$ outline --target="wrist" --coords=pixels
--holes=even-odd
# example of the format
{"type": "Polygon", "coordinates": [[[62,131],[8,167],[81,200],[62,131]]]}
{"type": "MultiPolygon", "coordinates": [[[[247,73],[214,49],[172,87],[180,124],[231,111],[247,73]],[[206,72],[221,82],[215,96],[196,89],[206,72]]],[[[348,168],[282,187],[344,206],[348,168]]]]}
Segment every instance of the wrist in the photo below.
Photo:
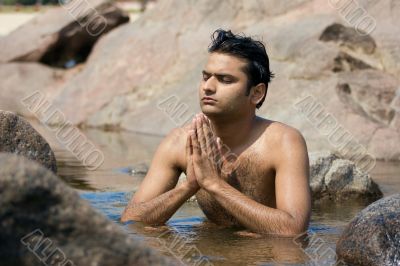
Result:
{"type": "Polygon", "coordinates": [[[221,180],[223,183],[223,180],[219,178],[212,179],[208,180],[204,182],[203,181],[202,187],[207,191],[211,193],[213,193],[219,190],[220,184],[221,186],[221,180]]]}
{"type": "Polygon", "coordinates": [[[184,189],[189,191],[193,194],[194,194],[201,188],[197,182],[191,182],[187,180],[183,182],[182,185],[184,188],[184,189]]]}

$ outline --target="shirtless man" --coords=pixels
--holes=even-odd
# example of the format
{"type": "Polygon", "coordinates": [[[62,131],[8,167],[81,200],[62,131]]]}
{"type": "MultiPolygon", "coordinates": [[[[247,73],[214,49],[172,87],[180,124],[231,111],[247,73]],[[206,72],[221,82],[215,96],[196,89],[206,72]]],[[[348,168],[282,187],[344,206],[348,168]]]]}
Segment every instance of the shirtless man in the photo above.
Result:
{"type": "Polygon", "coordinates": [[[222,225],[243,227],[253,232],[289,236],[300,234],[307,230],[311,211],[311,200],[309,184],[309,164],[306,143],[299,131],[280,122],[264,119],[255,115],[255,110],[261,106],[267,93],[268,84],[273,76],[269,69],[269,60],[263,44],[248,37],[235,35],[230,31],[218,30],[213,34],[209,52],[208,61],[203,71],[203,78],[199,88],[199,96],[202,113],[196,115],[191,124],[171,131],[158,147],[148,173],[124,211],[121,220],[125,221],[132,220],[154,225],[163,224],[176,212],[178,208],[192,196],[196,195],[198,204],[210,221],[222,225]],[[181,172],[186,172],[187,180],[176,185],[181,172]]]}

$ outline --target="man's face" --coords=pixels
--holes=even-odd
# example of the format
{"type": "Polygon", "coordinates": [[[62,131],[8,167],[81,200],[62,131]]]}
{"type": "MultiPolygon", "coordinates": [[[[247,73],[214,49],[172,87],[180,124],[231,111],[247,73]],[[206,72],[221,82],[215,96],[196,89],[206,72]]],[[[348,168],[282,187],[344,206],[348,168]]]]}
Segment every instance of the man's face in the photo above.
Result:
{"type": "Polygon", "coordinates": [[[199,90],[200,106],[204,114],[211,117],[213,116],[241,114],[251,107],[249,96],[246,96],[248,76],[242,71],[246,65],[246,61],[237,57],[220,53],[209,53],[208,61],[202,73],[202,79],[199,90]]]}

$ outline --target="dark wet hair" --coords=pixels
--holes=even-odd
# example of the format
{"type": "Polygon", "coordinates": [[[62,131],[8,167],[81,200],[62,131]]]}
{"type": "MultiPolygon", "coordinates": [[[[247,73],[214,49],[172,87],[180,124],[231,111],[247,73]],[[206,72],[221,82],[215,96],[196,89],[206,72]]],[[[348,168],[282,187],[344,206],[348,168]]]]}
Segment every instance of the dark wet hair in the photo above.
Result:
{"type": "Polygon", "coordinates": [[[264,83],[266,87],[266,93],[262,99],[255,107],[260,108],[264,101],[267,93],[268,84],[274,76],[269,67],[269,59],[264,44],[260,41],[255,40],[250,37],[247,37],[243,35],[235,35],[229,30],[218,29],[211,36],[212,41],[208,48],[209,53],[217,52],[234,56],[244,59],[248,62],[247,66],[243,70],[249,79],[246,95],[249,95],[251,87],[258,85],[260,83],[264,83]]]}

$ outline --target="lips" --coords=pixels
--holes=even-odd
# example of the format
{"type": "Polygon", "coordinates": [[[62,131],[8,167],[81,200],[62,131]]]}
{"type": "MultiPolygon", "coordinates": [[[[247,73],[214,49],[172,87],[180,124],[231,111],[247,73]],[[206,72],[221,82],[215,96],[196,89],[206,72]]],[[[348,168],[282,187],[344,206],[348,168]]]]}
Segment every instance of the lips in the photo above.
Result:
{"type": "Polygon", "coordinates": [[[217,101],[211,97],[203,97],[202,99],[203,101],[212,102],[210,101],[215,102],[217,101]]]}

